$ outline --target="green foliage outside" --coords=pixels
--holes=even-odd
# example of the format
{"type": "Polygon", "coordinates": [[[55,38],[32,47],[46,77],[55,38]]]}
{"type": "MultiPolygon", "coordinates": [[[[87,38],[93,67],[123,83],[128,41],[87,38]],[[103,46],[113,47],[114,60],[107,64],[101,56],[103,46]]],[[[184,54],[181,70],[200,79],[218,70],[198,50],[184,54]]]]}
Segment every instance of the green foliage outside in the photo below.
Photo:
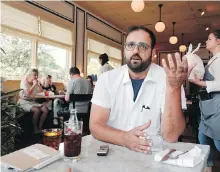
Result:
{"type": "MultiPolygon", "coordinates": [[[[1,57],[0,66],[1,66],[0,71],[0,75],[5,78],[9,80],[10,79],[22,79],[30,68],[31,68],[31,41],[26,39],[22,39],[14,36],[10,36],[5,34],[1,34],[0,39],[1,47],[0,53],[1,57]]],[[[55,62],[55,58],[49,53],[54,49],[50,47],[52,46],[47,46],[43,44],[41,44],[38,48],[38,61],[37,61],[39,72],[39,77],[44,76],[49,74],[53,76],[53,80],[63,80],[65,75],[65,69],[64,69],[55,62]]]]}

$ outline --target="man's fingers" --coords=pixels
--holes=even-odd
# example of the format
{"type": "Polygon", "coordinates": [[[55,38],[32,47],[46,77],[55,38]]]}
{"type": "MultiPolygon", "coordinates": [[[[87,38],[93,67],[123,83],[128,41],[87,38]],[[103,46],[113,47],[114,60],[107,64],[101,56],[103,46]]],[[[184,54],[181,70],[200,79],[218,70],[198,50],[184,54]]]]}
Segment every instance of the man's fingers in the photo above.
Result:
{"type": "Polygon", "coordinates": [[[171,55],[172,54],[169,54],[167,55],[168,59],[169,66],[171,71],[174,72],[176,71],[176,68],[174,64],[173,59],[171,55]]]}
{"type": "Polygon", "coordinates": [[[165,71],[169,70],[168,69],[168,67],[165,59],[162,59],[162,65],[165,71]]]}
{"type": "Polygon", "coordinates": [[[135,130],[134,133],[134,135],[140,137],[140,136],[144,137],[145,136],[145,132],[141,130],[135,130]]]}
{"type": "MultiPolygon", "coordinates": [[[[137,152],[144,153],[144,151],[138,148],[134,148],[135,151],[137,152]]],[[[147,153],[147,152],[146,151],[146,153],[147,153]]]]}
{"type": "Polygon", "coordinates": [[[175,57],[177,66],[177,70],[180,72],[183,72],[184,70],[182,63],[181,58],[179,53],[175,53],[175,57]]]}
{"type": "Polygon", "coordinates": [[[150,146],[139,145],[139,149],[143,150],[144,151],[149,151],[151,149],[150,146]]]}
{"type": "Polygon", "coordinates": [[[139,139],[139,145],[148,146],[146,147],[151,147],[152,146],[152,142],[149,142],[149,140],[143,139],[139,139]]]}
{"type": "Polygon", "coordinates": [[[145,150],[138,148],[134,148],[135,151],[138,152],[147,154],[149,151],[150,150],[145,150]]]}
{"type": "Polygon", "coordinates": [[[151,120],[148,121],[148,122],[143,125],[137,127],[136,129],[139,130],[143,131],[144,130],[148,128],[151,124],[151,120]]]}
{"type": "Polygon", "coordinates": [[[188,62],[185,56],[184,56],[182,60],[183,66],[183,72],[187,74],[188,72],[188,62]]]}

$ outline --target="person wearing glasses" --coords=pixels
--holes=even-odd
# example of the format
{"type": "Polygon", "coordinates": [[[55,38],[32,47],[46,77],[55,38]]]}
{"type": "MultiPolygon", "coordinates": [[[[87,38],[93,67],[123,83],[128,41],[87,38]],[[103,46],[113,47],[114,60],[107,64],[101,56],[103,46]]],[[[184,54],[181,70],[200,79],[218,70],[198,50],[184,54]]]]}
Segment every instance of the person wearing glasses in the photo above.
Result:
{"type": "Polygon", "coordinates": [[[108,63],[109,59],[108,56],[105,52],[103,55],[102,53],[99,57],[99,61],[101,65],[101,69],[100,67],[98,75],[99,75],[99,76],[105,72],[108,71],[112,70],[114,68],[108,63]]]}
{"type": "Polygon", "coordinates": [[[184,90],[182,85],[188,74],[188,65],[185,56],[182,60],[178,52],[175,55],[177,66],[176,68],[171,55],[168,55],[168,65],[164,59],[162,62],[164,68],[152,63],[152,55],[156,41],[156,37],[152,31],[142,26],[133,26],[129,28],[124,48],[124,57],[126,61],[126,64],[116,69],[106,72],[100,76],[96,84],[93,94],[90,121],[90,129],[93,136],[102,141],[124,146],[134,151],[146,153],[151,149],[151,143],[142,140],[145,135],[145,129],[157,132],[161,132],[164,139],[169,142],[176,142],[185,129],[185,119],[181,109],[186,107],[184,90]]]}
{"type": "Polygon", "coordinates": [[[203,88],[199,93],[201,117],[199,128],[198,138],[200,143],[206,145],[210,145],[211,148],[207,163],[206,171],[211,172],[214,164],[213,155],[214,157],[214,144],[216,149],[220,152],[220,125],[219,127],[220,121],[220,74],[219,76],[220,70],[219,71],[220,63],[220,30],[215,30],[209,34],[208,39],[206,42],[206,49],[210,51],[213,55],[213,56],[205,67],[205,74],[203,80],[199,80],[197,76],[195,76],[195,79],[189,81],[203,88]]]}

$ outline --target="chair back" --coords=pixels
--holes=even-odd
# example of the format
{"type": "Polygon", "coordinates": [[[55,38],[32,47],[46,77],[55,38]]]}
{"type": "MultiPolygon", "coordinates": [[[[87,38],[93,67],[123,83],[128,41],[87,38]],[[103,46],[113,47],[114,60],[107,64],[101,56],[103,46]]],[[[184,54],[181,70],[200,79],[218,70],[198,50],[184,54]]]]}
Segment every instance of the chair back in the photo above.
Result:
{"type": "Polygon", "coordinates": [[[80,102],[91,101],[92,97],[92,94],[71,94],[70,97],[70,103],[73,103],[73,108],[75,108],[75,104],[76,102],[80,102]]]}

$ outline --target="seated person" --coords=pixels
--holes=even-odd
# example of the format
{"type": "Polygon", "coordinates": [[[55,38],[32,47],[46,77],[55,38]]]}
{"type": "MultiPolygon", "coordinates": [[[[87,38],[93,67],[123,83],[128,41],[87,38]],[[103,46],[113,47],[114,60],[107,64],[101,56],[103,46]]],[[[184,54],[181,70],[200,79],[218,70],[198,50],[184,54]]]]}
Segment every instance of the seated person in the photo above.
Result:
{"type": "MultiPolygon", "coordinates": [[[[65,99],[68,103],[69,102],[70,96],[70,94],[91,94],[92,92],[92,86],[90,82],[86,79],[80,76],[80,72],[78,68],[76,67],[71,67],[69,71],[69,73],[71,78],[68,83],[67,90],[65,97],[65,99]]],[[[75,105],[76,110],[77,108],[77,113],[87,113],[88,109],[89,103],[88,101],[84,102],[76,102],[75,105]]]]}
{"type": "Polygon", "coordinates": [[[177,65],[176,68],[171,55],[168,55],[169,68],[164,58],[162,62],[164,68],[152,63],[152,54],[156,41],[156,37],[152,31],[142,26],[133,26],[128,31],[128,32],[124,48],[124,52],[127,65],[122,66],[119,68],[106,72],[100,76],[96,84],[93,94],[90,121],[90,130],[92,135],[97,139],[126,147],[134,151],[146,153],[151,149],[151,144],[146,140],[141,140],[149,130],[156,132],[161,132],[164,139],[169,142],[176,142],[185,129],[185,120],[181,106],[181,98],[182,100],[182,106],[186,107],[184,91],[182,85],[187,76],[188,67],[186,58],[184,56],[182,61],[178,53],[175,54],[177,65]]]}
{"type": "Polygon", "coordinates": [[[88,74],[87,79],[91,84],[92,85],[92,89],[94,89],[93,79],[91,75],[89,75],[88,74]]]}
{"type": "Polygon", "coordinates": [[[32,119],[33,125],[33,132],[36,133],[41,132],[43,124],[48,114],[48,109],[45,103],[41,104],[35,102],[35,99],[32,98],[35,94],[42,91],[40,87],[40,84],[37,79],[38,79],[38,70],[36,69],[31,69],[28,73],[26,77],[22,80],[21,79],[20,88],[23,89],[19,94],[19,98],[18,102],[23,109],[27,112],[33,112],[33,121],[32,119]],[[37,126],[39,118],[40,118],[39,125],[40,126],[37,126]]]}
{"type": "Polygon", "coordinates": [[[56,89],[55,85],[52,84],[52,76],[51,75],[47,75],[47,77],[42,77],[41,82],[41,86],[43,90],[55,92],[53,93],[56,94],[56,89]]]}

